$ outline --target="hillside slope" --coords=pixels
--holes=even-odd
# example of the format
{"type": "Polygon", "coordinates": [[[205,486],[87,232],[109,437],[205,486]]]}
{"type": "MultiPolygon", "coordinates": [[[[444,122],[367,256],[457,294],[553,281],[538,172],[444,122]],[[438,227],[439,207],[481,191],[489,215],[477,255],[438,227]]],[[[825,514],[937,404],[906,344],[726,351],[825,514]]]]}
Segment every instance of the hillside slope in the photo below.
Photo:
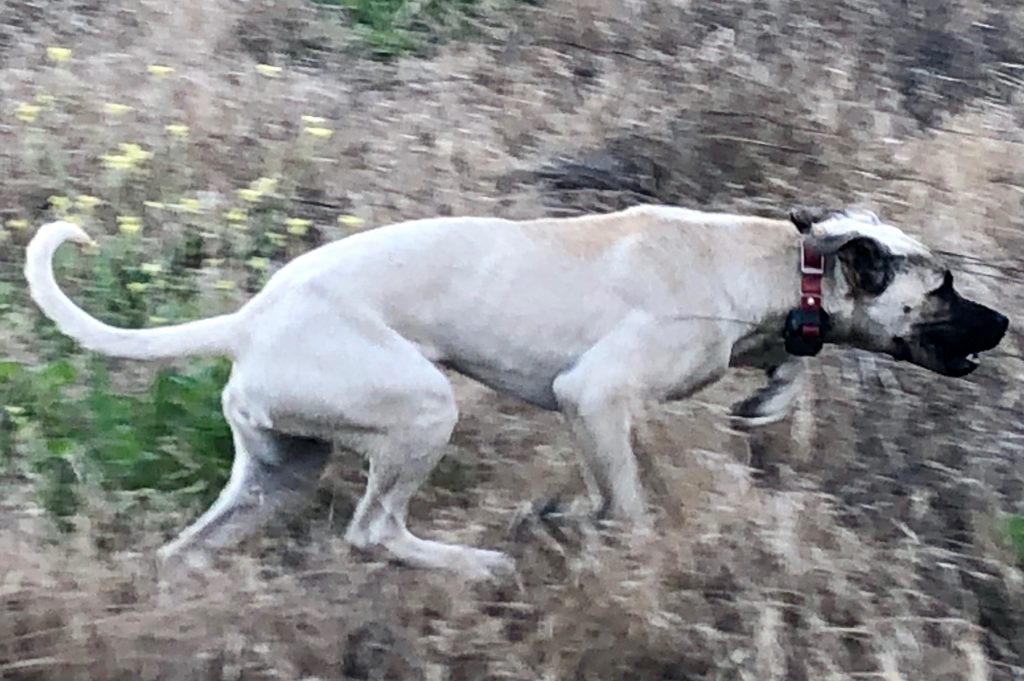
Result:
{"type": "MultiPolygon", "coordinates": [[[[555,538],[537,526],[511,537],[505,530],[525,501],[560,488],[580,489],[571,440],[557,417],[456,380],[463,413],[446,465],[414,504],[414,529],[423,534],[513,551],[522,567],[522,585],[470,587],[350,554],[338,538],[364,479],[360,463],[340,456],[306,525],[229,560],[205,581],[162,593],[148,556],[195,508],[176,508],[158,495],[80,488],[89,501],[70,519],[79,530],[60,536],[39,506],[33,475],[20,472],[36,431],[0,438],[6,465],[0,487],[0,679],[1024,679],[1024,558],[1011,544],[1005,517],[1024,515],[1021,337],[1015,319],[1024,310],[1024,8],[1009,0],[615,1],[479,6],[468,36],[433,43],[388,63],[365,58],[345,16],[298,0],[0,2],[0,353],[30,366],[72,351],[40,323],[19,278],[26,227],[93,196],[104,202],[82,214],[125,259],[182,252],[182,266],[198,293],[174,310],[209,315],[237,305],[258,284],[261,271],[363,223],[368,228],[404,217],[482,213],[524,218],[622,207],[652,201],[781,215],[794,203],[864,204],[952,255],[963,290],[1011,314],[1004,349],[967,381],[954,382],[884,360],[832,349],[815,362],[799,411],[788,422],[751,434],[729,431],[723,413],[759,377],[738,374],[692,402],[651,408],[637,439],[660,528],[653,546],[576,531],[555,538]],[[273,201],[251,202],[241,190],[278,177],[273,201]],[[118,250],[121,238],[141,229],[139,245],[118,250]]],[[[138,391],[153,379],[149,369],[111,363],[116,388],[138,391]]],[[[97,306],[104,300],[79,260],[66,267],[65,281],[97,306]]],[[[100,311],[111,319],[147,323],[115,300],[100,311]]],[[[13,432],[18,413],[7,410],[1,424],[13,432]]]]}

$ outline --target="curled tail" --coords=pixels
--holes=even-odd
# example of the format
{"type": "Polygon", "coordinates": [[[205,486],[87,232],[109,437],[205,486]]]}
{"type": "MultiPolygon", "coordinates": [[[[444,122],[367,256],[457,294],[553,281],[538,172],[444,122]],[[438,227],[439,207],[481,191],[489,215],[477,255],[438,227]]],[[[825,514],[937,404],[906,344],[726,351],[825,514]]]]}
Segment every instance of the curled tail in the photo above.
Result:
{"type": "Polygon", "coordinates": [[[61,291],[54,278],[52,259],[58,247],[68,240],[85,246],[94,244],[93,240],[78,226],[63,220],[42,225],[27,247],[24,273],[28,282],[31,296],[47,317],[54,321],[60,330],[77,341],[85,348],[111,356],[134,359],[163,359],[196,355],[232,355],[232,341],[235,315],[225,315],[173,326],[149,329],[123,329],[110,326],[93,317],[77,306],[61,291]]]}

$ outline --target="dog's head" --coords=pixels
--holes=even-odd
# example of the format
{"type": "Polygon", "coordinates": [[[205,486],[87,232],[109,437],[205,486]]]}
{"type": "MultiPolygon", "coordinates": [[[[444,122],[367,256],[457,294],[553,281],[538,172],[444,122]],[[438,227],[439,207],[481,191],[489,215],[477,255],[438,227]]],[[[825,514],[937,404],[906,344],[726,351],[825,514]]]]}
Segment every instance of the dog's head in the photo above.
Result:
{"type": "Polygon", "coordinates": [[[920,242],[869,212],[794,211],[790,216],[810,244],[826,257],[830,287],[824,301],[831,317],[831,340],[870,351],[888,354],[898,360],[908,361],[945,376],[962,377],[977,369],[976,355],[997,346],[1007,331],[1009,320],[997,311],[963,297],[956,290],[953,275],[940,258],[920,242]]]}

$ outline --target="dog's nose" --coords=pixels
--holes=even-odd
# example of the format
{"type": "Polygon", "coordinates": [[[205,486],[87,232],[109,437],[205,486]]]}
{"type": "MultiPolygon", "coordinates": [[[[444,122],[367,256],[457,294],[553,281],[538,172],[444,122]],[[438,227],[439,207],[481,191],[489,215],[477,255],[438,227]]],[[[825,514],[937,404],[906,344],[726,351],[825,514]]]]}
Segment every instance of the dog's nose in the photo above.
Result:
{"type": "Polygon", "coordinates": [[[1009,325],[1009,319],[1004,315],[997,313],[997,324],[999,331],[999,335],[1000,339],[1004,336],[1008,329],[1009,325]]]}
{"type": "Polygon", "coordinates": [[[979,331],[977,338],[978,342],[982,347],[977,351],[986,351],[995,348],[1002,340],[1008,330],[1009,320],[1005,315],[991,310],[989,321],[979,331]]]}

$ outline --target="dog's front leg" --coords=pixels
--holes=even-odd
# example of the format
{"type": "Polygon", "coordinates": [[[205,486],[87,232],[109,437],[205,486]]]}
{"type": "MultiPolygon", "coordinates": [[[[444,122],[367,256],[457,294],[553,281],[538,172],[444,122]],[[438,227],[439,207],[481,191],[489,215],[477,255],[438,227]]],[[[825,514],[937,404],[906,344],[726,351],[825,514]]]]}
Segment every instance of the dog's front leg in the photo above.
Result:
{"type": "Polygon", "coordinates": [[[757,427],[775,423],[782,420],[788,416],[803,386],[803,380],[806,369],[806,363],[803,358],[794,357],[767,371],[768,382],[749,396],[733,405],[730,411],[730,416],[737,425],[745,427],[757,427]]]}
{"type": "Polygon", "coordinates": [[[584,354],[571,369],[556,378],[552,386],[560,407],[576,437],[584,473],[600,518],[606,516],[637,526],[646,525],[645,501],[630,440],[633,420],[644,400],[689,395],[721,377],[728,367],[729,345],[718,330],[684,321],[665,321],[638,312],[626,320],[584,354]]]}

